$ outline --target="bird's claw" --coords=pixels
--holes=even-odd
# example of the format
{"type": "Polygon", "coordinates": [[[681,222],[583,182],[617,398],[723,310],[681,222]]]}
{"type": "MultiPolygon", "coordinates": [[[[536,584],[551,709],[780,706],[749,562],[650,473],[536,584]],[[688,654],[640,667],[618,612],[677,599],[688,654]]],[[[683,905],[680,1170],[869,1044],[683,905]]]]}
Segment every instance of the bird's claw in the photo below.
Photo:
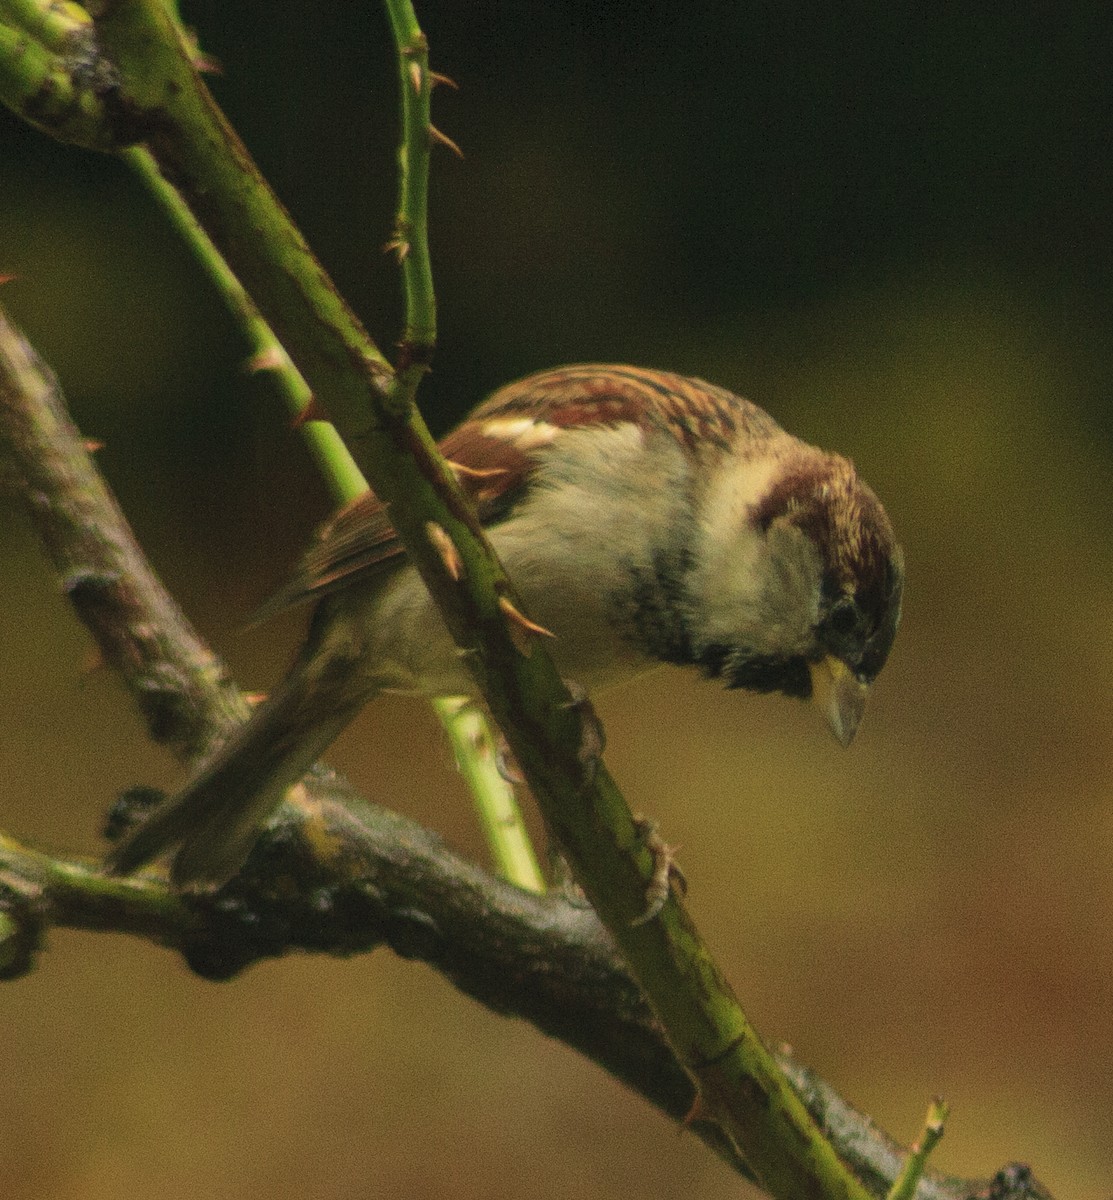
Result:
{"type": "Polygon", "coordinates": [[[496,738],[495,745],[495,765],[499,775],[506,783],[512,786],[520,786],[525,784],[525,779],[518,765],[515,757],[504,735],[499,732],[496,738]]]}
{"type": "Polygon", "coordinates": [[[586,690],[575,681],[565,680],[565,685],[570,694],[570,700],[565,704],[565,708],[576,713],[580,720],[580,736],[576,755],[584,772],[584,781],[587,786],[593,783],[606,745],[605,731],[586,690]]]}
{"type": "Polygon", "coordinates": [[[702,1094],[697,1087],[690,1107],[681,1120],[681,1127],[688,1130],[698,1121],[706,1121],[710,1115],[709,1110],[703,1099],[702,1094]]]}
{"type": "Polygon", "coordinates": [[[650,879],[645,891],[646,909],[630,922],[632,926],[640,926],[652,920],[661,912],[674,887],[681,896],[687,893],[687,880],[675,859],[680,846],[671,846],[662,841],[656,821],[640,815],[634,819],[635,830],[652,857],[653,863],[650,879]]]}

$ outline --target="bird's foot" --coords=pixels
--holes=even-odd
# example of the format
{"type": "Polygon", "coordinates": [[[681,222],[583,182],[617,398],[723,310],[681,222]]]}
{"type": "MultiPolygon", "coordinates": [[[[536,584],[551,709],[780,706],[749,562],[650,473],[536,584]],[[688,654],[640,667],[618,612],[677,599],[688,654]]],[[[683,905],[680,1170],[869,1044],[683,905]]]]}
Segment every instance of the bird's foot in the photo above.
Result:
{"type": "Polygon", "coordinates": [[[577,757],[583,770],[585,784],[590,785],[594,780],[606,744],[605,733],[601,722],[585,689],[575,681],[564,679],[571,698],[564,707],[576,713],[580,720],[580,735],[577,750],[577,757]]]}
{"type": "Polygon", "coordinates": [[[516,759],[504,735],[498,731],[495,741],[495,765],[499,775],[506,783],[514,787],[525,785],[525,779],[519,767],[516,759]]]}
{"type": "Polygon", "coordinates": [[[634,820],[636,832],[652,857],[652,870],[645,894],[646,908],[640,915],[631,921],[631,926],[640,926],[652,920],[660,913],[674,888],[682,897],[687,891],[687,880],[674,858],[680,847],[666,844],[661,837],[657,822],[639,814],[634,820]]]}

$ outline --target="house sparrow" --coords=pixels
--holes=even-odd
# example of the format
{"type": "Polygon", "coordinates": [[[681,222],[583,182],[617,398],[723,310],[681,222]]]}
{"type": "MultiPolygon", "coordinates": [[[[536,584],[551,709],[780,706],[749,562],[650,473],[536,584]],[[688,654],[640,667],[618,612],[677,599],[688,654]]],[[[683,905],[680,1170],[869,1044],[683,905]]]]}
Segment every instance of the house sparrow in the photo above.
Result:
{"type": "MultiPolygon", "coordinates": [[[[560,672],[592,692],[665,663],[694,667],[731,687],[815,699],[843,747],[855,734],[869,687],[888,656],[900,616],[903,563],[887,514],[849,461],[791,437],[756,405],[700,380],[625,365],[578,365],[537,373],[497,391],[441,443],[533,620],[556,635],[550,647],[560,672]]],[[[263,822],[365,702],[379,693],[472,694],[475,687],[417,572],[409,566],[383,506],[370,493],[343,508],[322,530],[293,578],[270,604],[270,611],[308,600],[319,601],[306,642],[284,682],[182,790],[109,855],[108,870],[122,875],[178,845],[170,874],[177,885],[219,884],[239,870],[263,822]]]]}

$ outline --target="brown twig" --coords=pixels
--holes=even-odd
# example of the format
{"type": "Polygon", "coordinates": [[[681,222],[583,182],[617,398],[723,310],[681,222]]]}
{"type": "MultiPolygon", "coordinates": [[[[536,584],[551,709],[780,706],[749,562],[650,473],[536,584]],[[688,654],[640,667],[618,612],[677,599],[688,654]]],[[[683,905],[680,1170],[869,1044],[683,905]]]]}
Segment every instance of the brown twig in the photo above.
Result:
{"type": "Polygon", "coordinates": [[[144,717],[151,737],[187,761],[203,755],[246,715],[247,709],[219,661],[199,638],[150,567],[69,416],[53,373],[0,310],[0,440],[8,450],[0,460],[16,495],[22,499],[68,597],[94,639],[104,664],[119,673],[144,717]]]}

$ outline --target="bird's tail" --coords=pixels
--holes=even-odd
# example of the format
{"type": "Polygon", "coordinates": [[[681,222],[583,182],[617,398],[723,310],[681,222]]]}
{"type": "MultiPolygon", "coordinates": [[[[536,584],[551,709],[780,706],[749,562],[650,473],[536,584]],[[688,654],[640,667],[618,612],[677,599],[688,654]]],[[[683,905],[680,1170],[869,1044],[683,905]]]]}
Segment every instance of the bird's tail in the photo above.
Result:
{"type": "Polygon", "coordinates": [[[349,662],[325,661],[318,655],[304,653],[278,688],[226,742],[179,794],[170,799],[107,856],[106,867],[111,874],[126,875],[178,845],[170,877],[176,886],[221,885],[242,866],[264,823],[274,813],[290,786],[295,785],[376,690],[356,683],[356,672],[349,662]]]}

